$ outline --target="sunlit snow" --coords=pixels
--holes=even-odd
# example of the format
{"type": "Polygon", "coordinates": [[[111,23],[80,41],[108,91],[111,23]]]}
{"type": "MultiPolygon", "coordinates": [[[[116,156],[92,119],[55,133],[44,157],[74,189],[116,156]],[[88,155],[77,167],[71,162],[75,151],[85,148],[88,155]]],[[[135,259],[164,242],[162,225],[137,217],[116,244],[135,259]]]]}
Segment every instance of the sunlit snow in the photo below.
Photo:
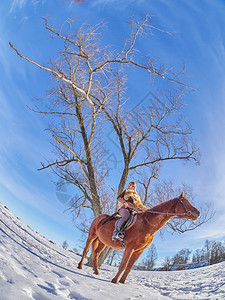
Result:
{"type": "Polygon", "coordinates": [[[83,270],[76,269],[80,257],[69,251],[62,249],[62,247],[52,243],[25,225],[8,210],[4,205],[0,204],[0,300],[15,300],[34,299],[38,300],[67,299],[74,299],[78,300],[87,299],[161,299],[225,299],[225,262],[215,265],[191,270],[166,272],[150,271],[142,271],[132,270],[127,279],[126,284],[120,284],[114,285],[111,281],[117,271],[117,267],[111,267],[105,264],[101,267],[99,275],[94,275],[90,267],[84,266],[83,270]]]}

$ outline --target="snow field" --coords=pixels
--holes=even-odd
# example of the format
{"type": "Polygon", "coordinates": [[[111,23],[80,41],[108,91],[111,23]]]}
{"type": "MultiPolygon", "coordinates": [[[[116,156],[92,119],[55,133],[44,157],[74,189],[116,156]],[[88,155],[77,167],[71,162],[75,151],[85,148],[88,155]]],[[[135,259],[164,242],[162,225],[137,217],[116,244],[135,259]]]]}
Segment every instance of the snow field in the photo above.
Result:
{"type": "Polygon", "coordinates": [[[77,265],[80,259],[80,257],[47,240],[25,225],[0,203],[0,300],[20,300],[33,299],[37,300],[72,299],[80,300],[111,299],[122,299],[126,300],[143,299],[161,300],[162,299],[199,299],[203,300],[208,299],[225,299],[225,262],[215,265],[192,270],[164,272],[139,271],[135,270],[131,271],[125,284],[112,284],[111,281],[117,271],[117,268],[103,265],[99,275],[94,275],[90,267],[84,266],[83,270],[77,269],[77,265]]]}

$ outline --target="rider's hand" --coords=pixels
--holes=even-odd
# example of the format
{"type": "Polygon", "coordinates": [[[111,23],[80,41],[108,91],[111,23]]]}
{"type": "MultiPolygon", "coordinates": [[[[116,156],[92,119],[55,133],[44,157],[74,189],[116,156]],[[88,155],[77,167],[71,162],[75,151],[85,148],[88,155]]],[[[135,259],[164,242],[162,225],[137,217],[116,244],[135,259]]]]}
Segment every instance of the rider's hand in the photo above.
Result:
{"type": "Polygon", "coordinates": [[[130,205],[126,202],[123,203],[124,208],[126,208],[130,205]]]}

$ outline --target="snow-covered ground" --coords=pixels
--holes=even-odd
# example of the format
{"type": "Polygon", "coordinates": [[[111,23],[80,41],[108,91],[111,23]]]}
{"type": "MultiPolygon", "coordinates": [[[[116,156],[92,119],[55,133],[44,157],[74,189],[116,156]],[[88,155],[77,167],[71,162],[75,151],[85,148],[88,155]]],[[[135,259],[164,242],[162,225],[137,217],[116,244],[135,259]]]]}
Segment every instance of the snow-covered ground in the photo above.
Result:
{"type": "Polygon", "coordinates": [[[57,245],[53,244],[25,225],[0,203],[0,300],[15,300],[34,299],[38,300],[69,299],[74,299],[78,300],[87,299],[101,299],[105,300],[110,299],[149,299],[153,300],[158,299],[225,299],[225,263],[192,270],[164,272],[156,272],[132,270],[127,279],[125,284],[119,284],[115,285],[110,282],[118,268],[103,265],[99,275],[94,275],[90,267],[84,266],[83,270],[76,269],[80,257],[68,251],[57,245]]]}

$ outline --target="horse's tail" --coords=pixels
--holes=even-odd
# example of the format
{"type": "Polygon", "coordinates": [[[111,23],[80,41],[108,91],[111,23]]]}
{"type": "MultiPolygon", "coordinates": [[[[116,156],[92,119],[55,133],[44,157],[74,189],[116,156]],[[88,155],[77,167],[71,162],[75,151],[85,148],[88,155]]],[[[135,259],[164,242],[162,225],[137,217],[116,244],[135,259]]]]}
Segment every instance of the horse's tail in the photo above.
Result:
{"type": "Polygon", "coordinates": [[[100,222],[101,222],[101,218],[105,217],[102,215],[96,218],[95,218],[90,227],[88,236],[85,247],[83,251],[82,257],[78,265],[78,268],[81,269],[82,269],[83,262],[85,257],[88,252],[89,249],[91,245],[97,238],[97,228],[100,222]]]}

